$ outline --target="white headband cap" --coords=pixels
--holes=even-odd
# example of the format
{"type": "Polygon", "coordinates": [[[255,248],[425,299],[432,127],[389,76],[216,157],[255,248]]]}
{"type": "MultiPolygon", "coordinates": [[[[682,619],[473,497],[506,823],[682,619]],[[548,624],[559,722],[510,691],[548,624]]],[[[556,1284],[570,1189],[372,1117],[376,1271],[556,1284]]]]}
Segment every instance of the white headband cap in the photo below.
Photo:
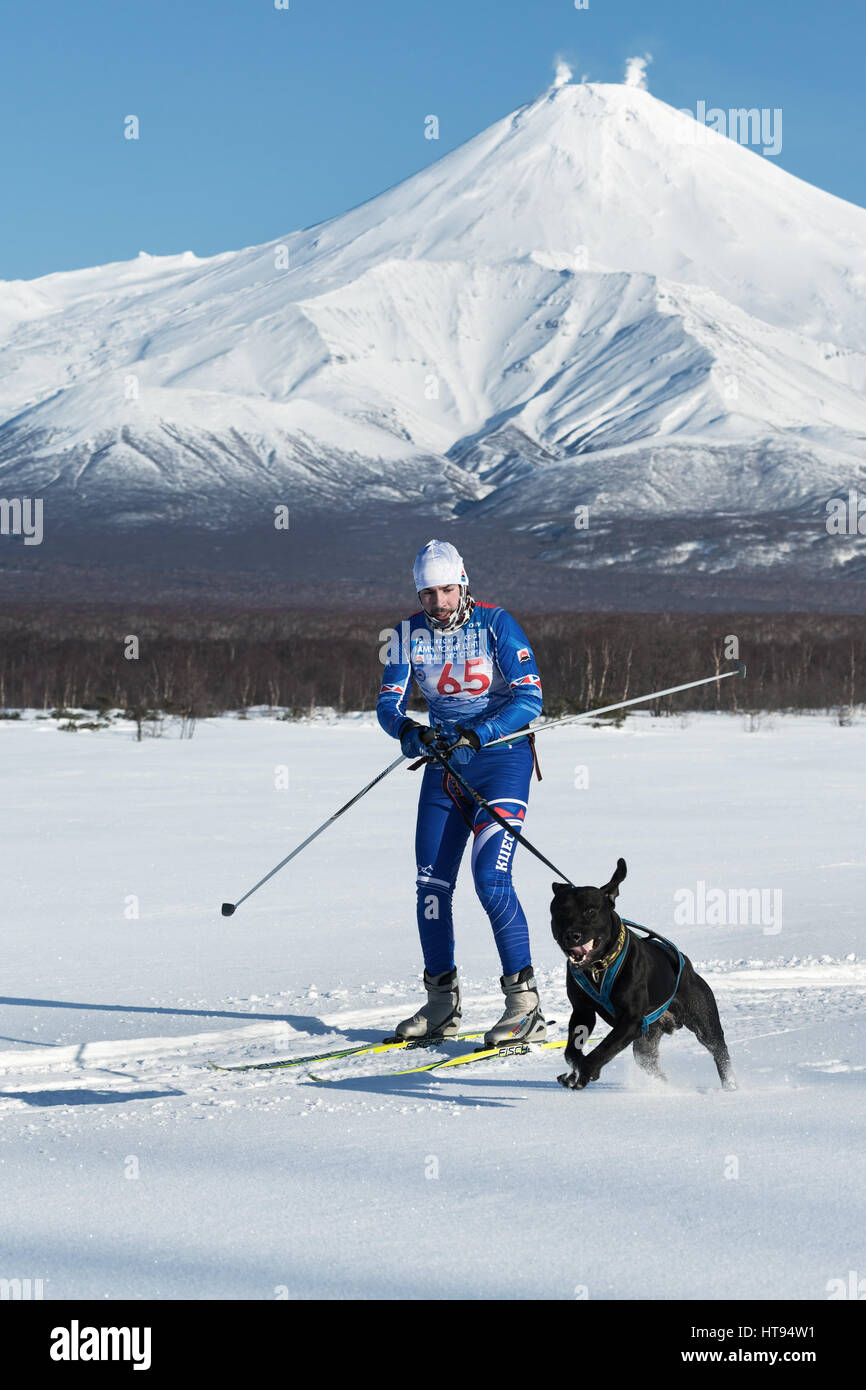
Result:
{"type": "Polygon", "coordinates": [[[468,579],[462,557],[452,544],[434,539],[422,548],[415,561],[413,574],[416,591],[420,592],[426,588],[443,587],[451,584],[468,585],[468,579]]]}

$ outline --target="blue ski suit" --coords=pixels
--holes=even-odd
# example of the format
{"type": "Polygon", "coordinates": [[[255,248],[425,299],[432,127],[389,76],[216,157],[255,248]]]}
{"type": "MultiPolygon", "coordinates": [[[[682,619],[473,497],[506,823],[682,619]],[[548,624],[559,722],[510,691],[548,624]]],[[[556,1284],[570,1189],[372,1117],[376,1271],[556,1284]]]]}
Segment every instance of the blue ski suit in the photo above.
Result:
{"type": "MultiPolygon", "coordinates": [[[[423,611],[402,622],[393,635],[376,709],[381,728],[396,739],[407,715],[406,700],[413,678],[428,704],[430,725],[452,735],[457,724],[474,729],[483,744],[478,753],[469,748],[456,749],[450,759],[466,781],[512,825],[521,830],[526,814],[530,781],[535,763],[533,747],[527,738],[485,749],[489,741],[521,729],[541,713],[542,693],[535,658],[524,634],[514,618],[499,606],[477,602],[469,621],[450,635],[431,631],[423,611]]],[[[491,921],[504,975],[513,975],[531,963],[528,925],[511,880],[515,839],[463,792],[438,763],[429,763],[423,773],[416,826],[417,918],[425,966],[431,976],[454,969],[452,897],[466,842],[473,835],[472,870],[476,892],[491,921]]]]}

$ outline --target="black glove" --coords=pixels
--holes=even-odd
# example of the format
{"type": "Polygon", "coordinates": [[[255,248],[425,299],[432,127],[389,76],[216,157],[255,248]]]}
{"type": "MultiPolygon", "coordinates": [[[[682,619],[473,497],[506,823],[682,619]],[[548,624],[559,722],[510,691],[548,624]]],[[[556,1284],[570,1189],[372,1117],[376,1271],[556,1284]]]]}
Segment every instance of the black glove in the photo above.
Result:
{"type": "Polygon", "coordinates": [[[434,730],[411,719],[407,719],[399,726],[398,735],[404,756],[411,758],[416,758],[422,755],[424,746],[433,743],[436,738],[436,734],[434,730]]]}
{"type": "Polygon", "coordinates": [[[469,748],[476,752],[480,750],[481,746],[481,742],[479,737],[475,730],[457,724],[455,731],[459,737],[451,743],[448,752],[450,753],[456,749],[465,748],[469,748]]]}

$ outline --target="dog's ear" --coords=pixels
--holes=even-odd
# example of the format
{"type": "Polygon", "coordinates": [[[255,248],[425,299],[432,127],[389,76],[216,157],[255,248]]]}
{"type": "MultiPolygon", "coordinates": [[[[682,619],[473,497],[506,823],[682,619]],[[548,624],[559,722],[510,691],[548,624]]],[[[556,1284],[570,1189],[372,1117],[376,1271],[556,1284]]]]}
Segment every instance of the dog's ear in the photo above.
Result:
{"type": "Polygon", "coordinates": [[[625,861],[622,857],[618,858],[615,872],[608,884],[602,887],[600,891],[611,899],[613,903],[618,896],[619,886],[627,874],[627,866],[625,861]]]}
{"type": "Polygon", "coordinates": [[[553,882],[551,886],[555,896],[557,896],[568,889],[569,884],[553,882]]]}

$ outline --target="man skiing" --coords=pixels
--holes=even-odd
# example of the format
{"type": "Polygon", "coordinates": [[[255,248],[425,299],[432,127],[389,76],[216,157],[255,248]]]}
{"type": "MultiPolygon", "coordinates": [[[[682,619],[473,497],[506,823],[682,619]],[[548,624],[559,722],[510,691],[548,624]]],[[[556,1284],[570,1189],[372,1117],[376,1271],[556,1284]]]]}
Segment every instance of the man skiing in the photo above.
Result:
{"type": "MultiPolygon", "coordinates": [[[[377,703],[377,717],[384,731],[399,740],[405,756],[419,759],[434,741],[464,779],[511,825],[522,830],[533,769],[537,767],[531,735],[505,744],[492,741],[525,728],[541,712],[542,692],[535,659],[522,629],[504,609],[472,599],[462,558],[452,544],[432,539],[418,554],[412,575],[423,609],[404,622],[393,639],[377,703]],[[406,701],[413,677],[428,704],[430,727],[406,716],[406,701]]],[[[425,967],[426,1003],[395,1029],[397,1038],[448,1037],[458,1033],[463,1009],[454,958],[452,898],[462,854],[472,833],[472,870],[476,892],[491,922],[503,972],[500,982],[506,1000],[504,1014],[485,1035],[485,1046],[494,1047],[511,1040],[543,1040],[546,1031],[531,963],[527,921],[511,881],[515,841],[485,810],[469,799],[438,761],[428,758],[421,784],[416,829],[417,919],[425,967]]]]}

